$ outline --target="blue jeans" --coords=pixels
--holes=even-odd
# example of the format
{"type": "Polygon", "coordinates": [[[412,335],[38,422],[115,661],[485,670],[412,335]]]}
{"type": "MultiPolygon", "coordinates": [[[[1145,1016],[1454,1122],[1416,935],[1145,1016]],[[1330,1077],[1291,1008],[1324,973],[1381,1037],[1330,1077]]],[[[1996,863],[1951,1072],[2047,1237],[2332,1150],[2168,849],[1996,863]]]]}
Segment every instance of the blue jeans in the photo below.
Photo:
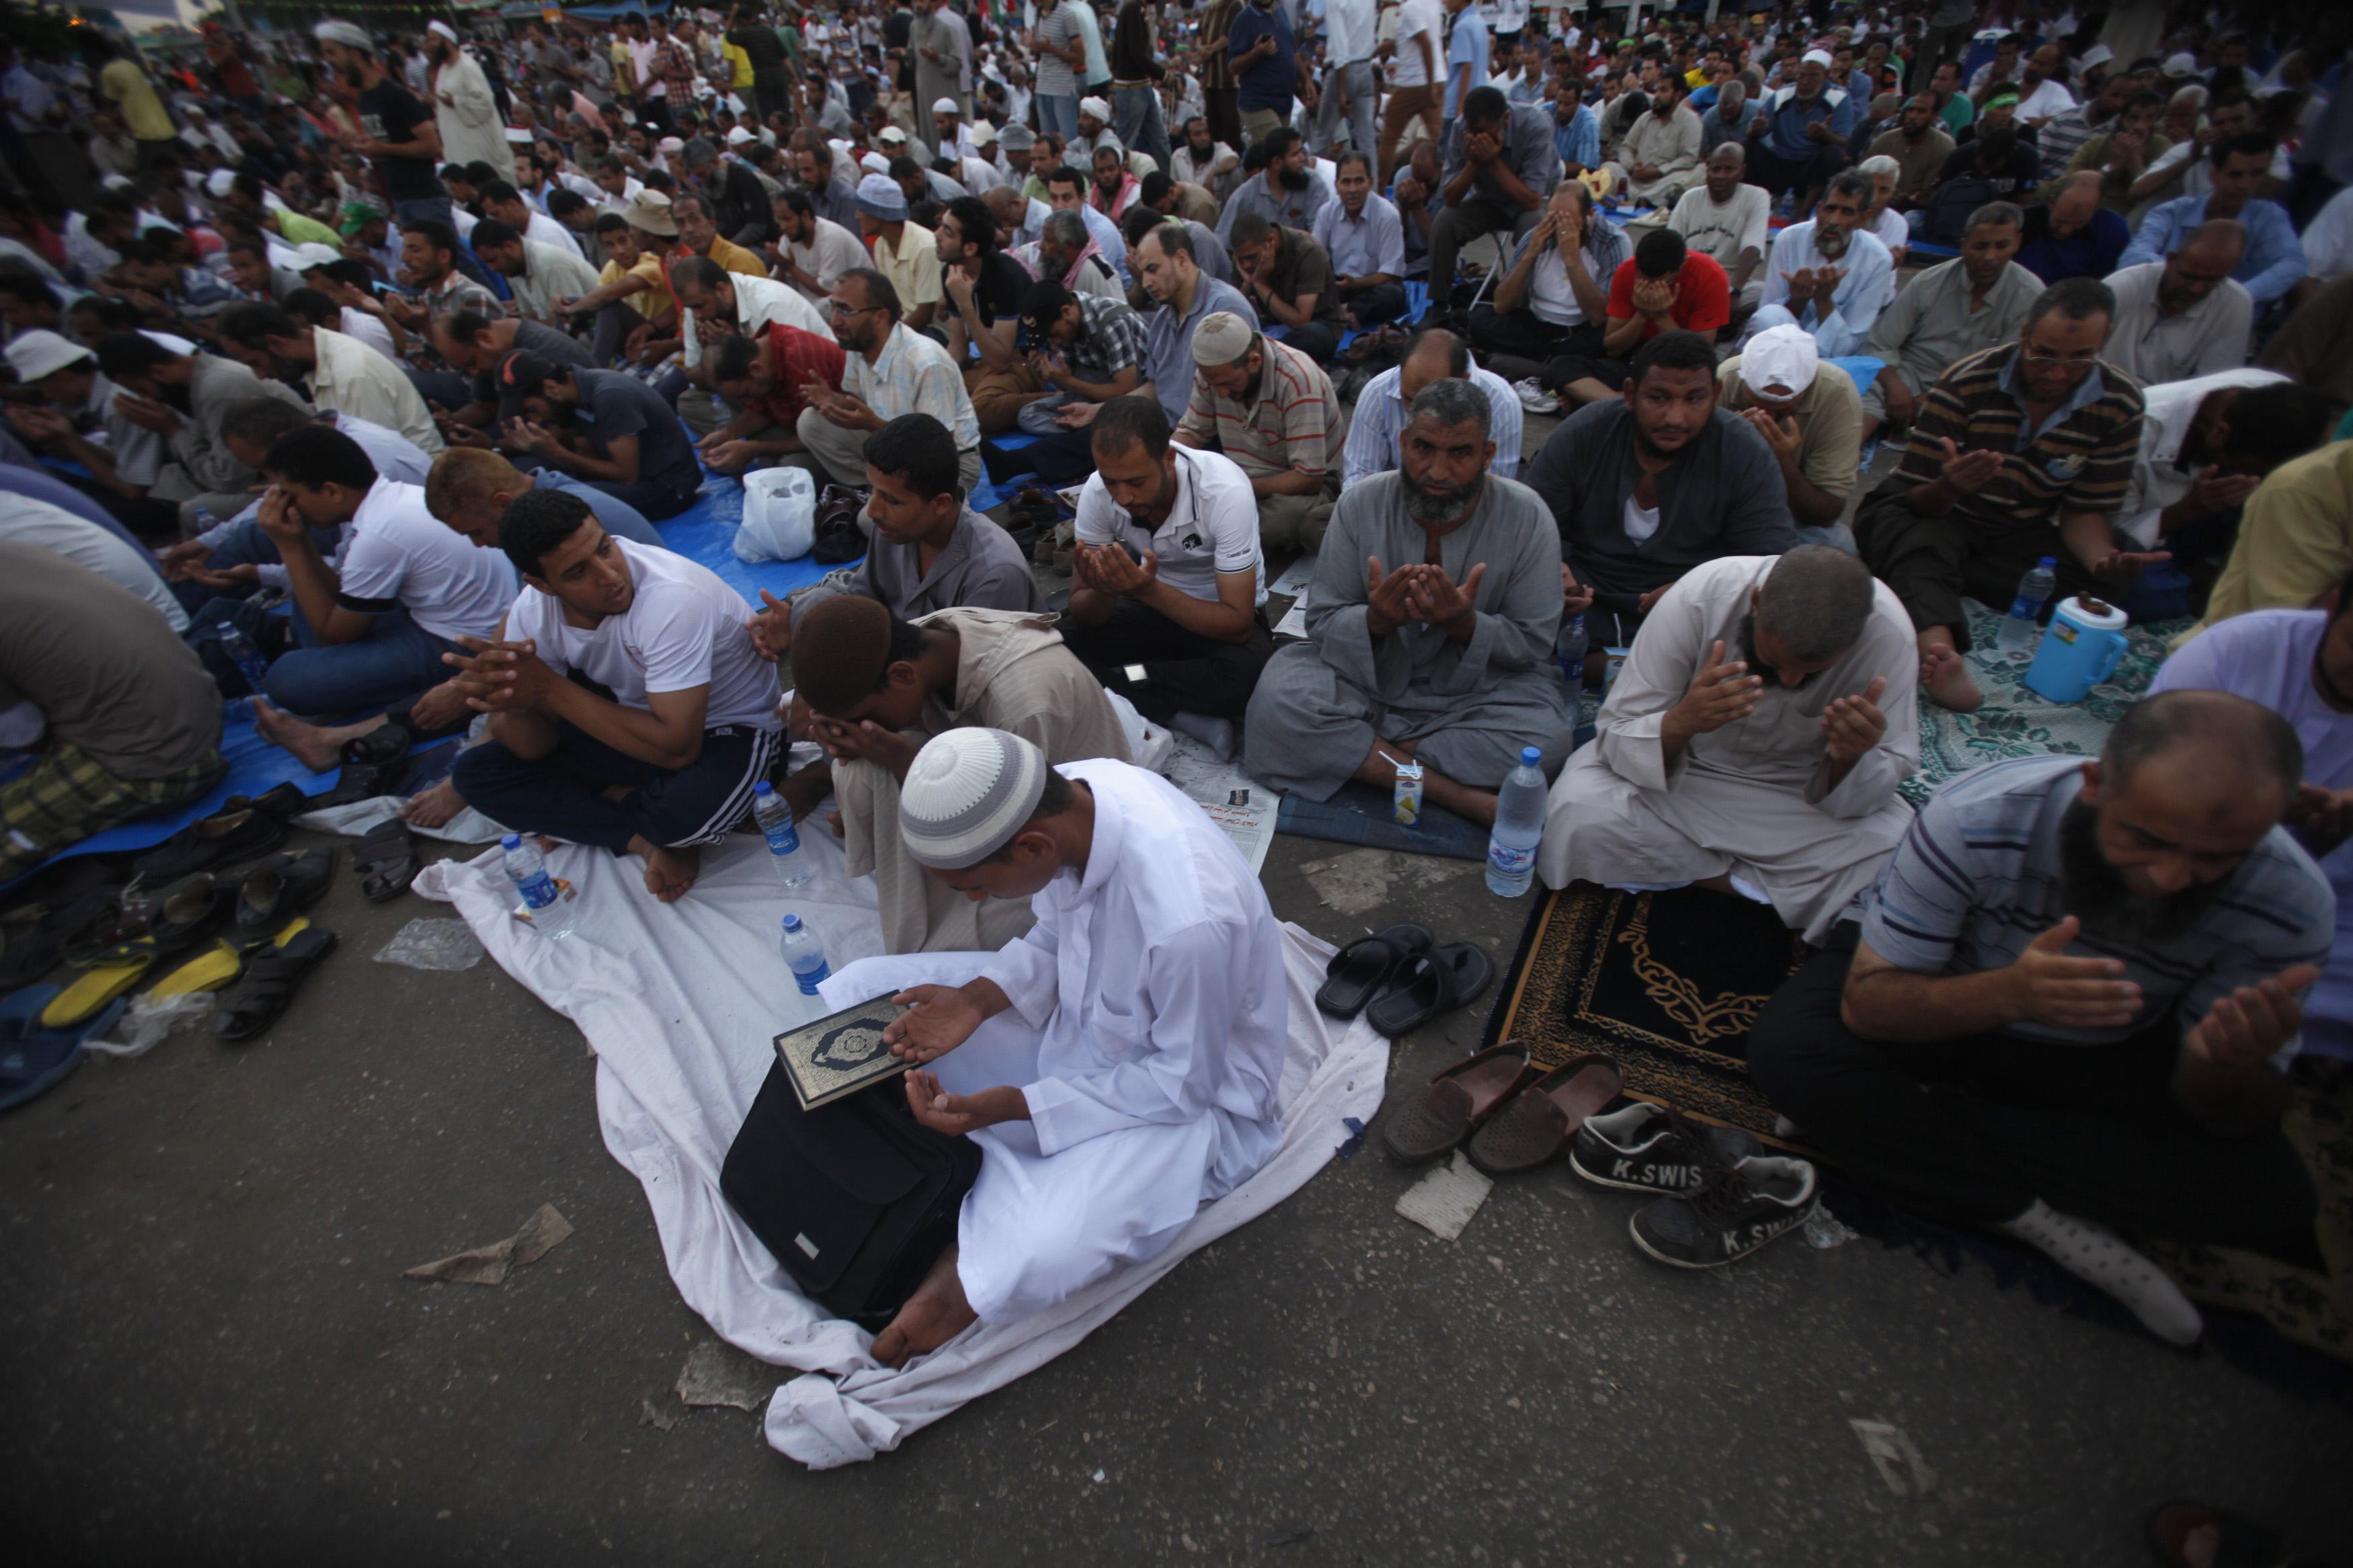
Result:
{"type": "Polygon", "coordinates": [[[1150,85],[1113,87],[1114,130],[1123,145],[1132,151],[1140,151],[1153,158],[1164,173],[1169,170],[1172,153],[1157,89],[1150,85]]]}
{"type": "Polygon", "coordinates": [[[270,667],[262,691],[272,703],[300,717],[318,718],[374,713],[417,697],[449,675],[440,658],[459,645],[418,628],[403,607],[379,615],[359,641],[322,647],[297,607],[291,626],[300,646],[280,656],[270,667]]]}
{"type": "Polygon", "coordinates": [[[1047,95],[1039,92],[1034,99],[1041,131],[1062,137],[1065,142],[1079,134],[1077,95],[1047,95]]]}
{"type": "MultiPolygon", "coordinates": [[[[446,195],[438,197],[411,199],[394,203],[395,227],[412,220],[438,222],[449,229],[454,237],[457,234],[451,202],[446,195]]],[[[482,268],[468,246],[460,238],[454,259],[459,269],[470,279],[491,289],[501,299],[508,298],[502,278],[495,279],[482,268]]]]}

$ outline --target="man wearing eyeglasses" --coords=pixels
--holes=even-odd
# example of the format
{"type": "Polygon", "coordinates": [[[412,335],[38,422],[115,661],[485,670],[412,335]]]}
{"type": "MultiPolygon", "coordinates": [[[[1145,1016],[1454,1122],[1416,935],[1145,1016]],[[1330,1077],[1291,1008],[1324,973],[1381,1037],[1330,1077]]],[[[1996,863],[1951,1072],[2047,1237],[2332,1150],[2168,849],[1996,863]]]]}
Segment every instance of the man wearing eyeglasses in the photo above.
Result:
{"type": "Polygon", "coordinates": [[[1923,693],[1948,710],[1974,710],[1983,700],[1961,656],[1972,647],[1962,595],[2006,610],[2022,576],[2047,555],[2056,562],[2057,584],[2050,605],[2078,592],[2119,598],[2141,568],[2169,558],[2120,548],[2114,523],[2129,488],[2144,416],[2138,384],[2100,357],[2115,315],[2115,295],[2103,282],[2082,277],[2052,285],[2032,303],[2016,342],[1989,348],[1953,363],[1921,399],[1902,463],[1862,506],[1853,523],[1862,558],[1901,598],[1915,626],[1923,693]]]}
{"type": "Polygon", "coordinates": [[[900,297],[887,276],[862,267],[844,272],[835,282],[827,305],[833,333],[848,358],[839,391],[815,383],[802,389],[806,405],[796,425],[799,439],[837,483],[866,485],[865,437],[901,415],[929,414],[950,431],[957,449],[961,482],[967,494],[980,480],[979,426],[961,373],[945,348],[903,325],[900,297]]]}

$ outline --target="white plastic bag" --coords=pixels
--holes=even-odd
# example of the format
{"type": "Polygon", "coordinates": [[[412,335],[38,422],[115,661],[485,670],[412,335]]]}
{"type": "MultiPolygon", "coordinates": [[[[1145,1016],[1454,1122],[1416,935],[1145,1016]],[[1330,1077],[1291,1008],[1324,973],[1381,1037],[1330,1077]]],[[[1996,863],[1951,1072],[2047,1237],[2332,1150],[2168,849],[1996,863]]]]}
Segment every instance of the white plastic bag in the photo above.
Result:
{"type": "Polygon", "coordinates": [[[817,493],[812,475],[803,468],[785,466],[754,471],[744,477],[744,519],[733,542],[735,555],[745,563],[794,560],[808,553],[814,545],[814,513],[817,493]]]}

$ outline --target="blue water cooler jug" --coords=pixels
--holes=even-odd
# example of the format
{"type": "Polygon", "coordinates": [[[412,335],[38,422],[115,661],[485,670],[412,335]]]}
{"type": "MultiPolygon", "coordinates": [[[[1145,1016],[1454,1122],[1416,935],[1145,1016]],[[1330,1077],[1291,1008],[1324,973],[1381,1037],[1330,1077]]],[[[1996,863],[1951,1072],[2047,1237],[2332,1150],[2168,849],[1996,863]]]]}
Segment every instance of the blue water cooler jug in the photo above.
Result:
{"type": "Polygon", "coordinates": [[[2096,598],[2076,596],[2062,601],[2044,632],[2023,682],[2031,689],[2057,703],[2075,703],[2111,675],[2128,647],[2126,613],[2096,598]]]}

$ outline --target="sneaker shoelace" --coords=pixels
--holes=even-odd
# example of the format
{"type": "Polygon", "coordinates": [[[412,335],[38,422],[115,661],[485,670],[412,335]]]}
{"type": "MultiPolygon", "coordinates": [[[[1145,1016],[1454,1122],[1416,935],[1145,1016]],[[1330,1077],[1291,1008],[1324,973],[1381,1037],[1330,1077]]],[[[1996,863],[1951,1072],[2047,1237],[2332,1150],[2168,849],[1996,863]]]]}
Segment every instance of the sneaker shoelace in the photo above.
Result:
{"type": "Polygon", "coordinates": [[[1672,1134],[1679,1138],[1691,1151],[1694,1161],[1708,1172],[1730,1168],[1730,1163],[1710,1135],[1711,1128],[1692,1119],[1679,1109],[1669,1107],[1666,1113],[1672,1134]]]}
{"type": "Polygon", "coordinates": [[[1735,1167],[1725,1163],[1712,1166],[1701,1185],[1684,1197],[1695,1217],[1710,1226],[1721,1225],[1736,1217],[1744,1207],[1753,1201],[1756,1194],[1745,1176],[1735,1167]]]}

